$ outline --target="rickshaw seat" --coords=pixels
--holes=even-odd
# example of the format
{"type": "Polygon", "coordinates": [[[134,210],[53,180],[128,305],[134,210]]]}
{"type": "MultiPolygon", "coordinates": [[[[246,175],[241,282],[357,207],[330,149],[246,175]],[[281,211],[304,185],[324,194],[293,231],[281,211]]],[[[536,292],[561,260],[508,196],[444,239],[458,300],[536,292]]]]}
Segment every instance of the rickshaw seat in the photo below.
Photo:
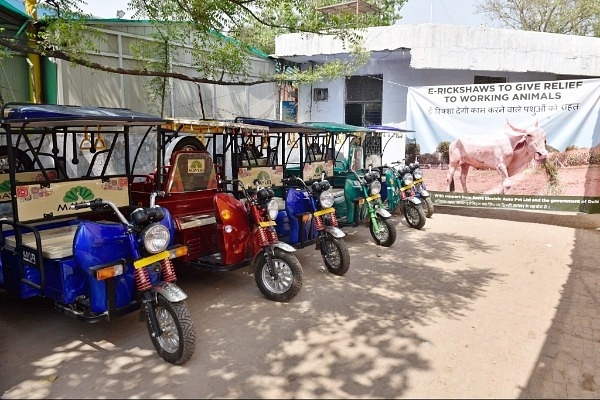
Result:
{"type": "MultiPolygon", "coordinates": [[[[42,256],[49,259],[56,259],[70,257],[73,255],[73,239],[78,225],[69,225],[39,231],[42,247],[42,256]]],[[[34,249],[36,249],[36,242],[33,232],[29,232],[22,235],[22,244],[34,249]]],[[[6,245],[10,247],[16,247],[16,240],[14,235],[6,237],[6,245]]]]}

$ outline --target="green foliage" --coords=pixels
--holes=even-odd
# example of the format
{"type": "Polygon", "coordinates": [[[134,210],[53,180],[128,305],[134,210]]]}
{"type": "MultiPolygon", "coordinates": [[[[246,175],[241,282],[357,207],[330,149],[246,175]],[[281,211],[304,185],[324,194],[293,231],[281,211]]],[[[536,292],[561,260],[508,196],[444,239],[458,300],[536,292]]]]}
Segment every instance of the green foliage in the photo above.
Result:
{"type": "Polygon", "coordinates": [[[444,141],[439,143],[436,149],[437,153],[441,154],[440,155],[441,160],[446,164],[450,163],[449,162],[449,150],[450,142],[448,141],[444,141]]]}
{"type": "MultiPolygon", "coordinates": [[[[194,75],[190,80],[202,79],[203,83],[226,84],[250,84],[277,80],[289,82],[306,83],[349,75],[365,64],[368,56],[363,49],[360,28],[376,25],[389,25],[399,18],[398,12],[406,0],[368,0],[379,7],[379,12],[356,15],[349,13],[337,15],[321,12],[316,9],[338,1],[330,0],[309,1],[303,0],[256,0],[249,2],[230,0],[130,0],[128,6],[134,17],[150,21],[156,29],[152,36],[156,43],[138,43],[135,52],[139,67],[127,70],[121,69],[119,73],[161,77],[174,76],[171,65],[165,62],[164,55],[168,54],[172,61],[190,55],[199,76],[194,75]],[[346,61],[335,60],[309,71],[301,71],[296,68],[288,68],[285,75],[280,70],[276,76],[249,76],[249,59],[255,48],[269,55],[274,51],[274,42],[277,35],[292,32],[333,35],[343,40],[352,51],[353,58],[346,61]]],[[[92,68],[111,71],[106,65],[90,62],[90,54],[97,52],[103,36],[95,26],[87,22],[88,15],[83,14],[81,7],[85,0],[41,0],[38,5],[54,9],[55,15],[37,20],[38,34],[36,40],[23,40],[1,39],[0,48],[4,45],[16,51],[45,54],[92,68]]],[[[165,85],[158,81],[148,84],[160,92],[165,85]]]]}
{"type": "Polygon", "coordinates": [[[407,143],[405,147],[405,163],[408,164],[414,162],[415,162],[416,157],[420,154],[420,145],[416,143],[407,143]]]}
{"type": "Polygon", "coordinates": [[[488,21],[493,25],[497,25],[501,27],[531,31],[548,32],[553,33],[600,37],[600,1],[595,0],[481,0],[477,4],[478,12],[486,14],[488,21]]]}

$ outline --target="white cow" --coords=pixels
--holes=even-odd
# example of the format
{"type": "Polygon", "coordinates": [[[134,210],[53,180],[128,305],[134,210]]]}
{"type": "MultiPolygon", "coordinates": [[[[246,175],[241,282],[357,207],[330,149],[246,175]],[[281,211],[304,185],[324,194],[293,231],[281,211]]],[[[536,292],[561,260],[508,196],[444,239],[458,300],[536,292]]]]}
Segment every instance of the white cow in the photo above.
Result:
{"type": "Polygon", "coordinates": [[[468,192],[466,182],[469,167],[480,169],[496,169],[502,180],[502,187],[500,193],[503,193],[511,187],[510,177],[524,170],[533,158],[539,163],[543,162],[548,154],[546,147],[546,132],[535,123],[535,127],[529,130],[517,128],[506,121],[512,132],[508,131],[490,135],[470,136],[465,135],[454,140],[449,147],[449,169],[447,177],[449,191],[454,191],[454,181],[453,176],[456,168],[460,166],[461,170],[460,179],[464,192],[468,192]]]}

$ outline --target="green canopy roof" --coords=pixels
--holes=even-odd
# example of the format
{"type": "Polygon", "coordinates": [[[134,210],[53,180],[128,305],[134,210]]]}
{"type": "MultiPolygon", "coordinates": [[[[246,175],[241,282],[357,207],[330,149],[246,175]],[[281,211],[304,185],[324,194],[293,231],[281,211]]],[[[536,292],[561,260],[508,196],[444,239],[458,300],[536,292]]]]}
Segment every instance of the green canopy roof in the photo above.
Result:
{"type": "Polygon", "coordinates": [[[365,127],[333,122],[304,122],[304,124],[312,127],[322,129],[331,132],[345,132],[349,133],[356,132],[374,132],[374,130],[366,128],[365,127]]]}

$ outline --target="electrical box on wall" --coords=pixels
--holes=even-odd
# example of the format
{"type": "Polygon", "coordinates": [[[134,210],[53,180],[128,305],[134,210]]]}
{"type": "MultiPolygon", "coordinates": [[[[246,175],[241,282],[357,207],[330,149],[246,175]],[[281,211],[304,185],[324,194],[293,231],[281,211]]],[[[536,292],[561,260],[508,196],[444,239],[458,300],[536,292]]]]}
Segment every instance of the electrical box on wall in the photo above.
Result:
{"type": "Polygon", "coordinates": [[[313,91],[313,101],[326,101],[328,98],[328,88],[314,88],[313,91]]]}

